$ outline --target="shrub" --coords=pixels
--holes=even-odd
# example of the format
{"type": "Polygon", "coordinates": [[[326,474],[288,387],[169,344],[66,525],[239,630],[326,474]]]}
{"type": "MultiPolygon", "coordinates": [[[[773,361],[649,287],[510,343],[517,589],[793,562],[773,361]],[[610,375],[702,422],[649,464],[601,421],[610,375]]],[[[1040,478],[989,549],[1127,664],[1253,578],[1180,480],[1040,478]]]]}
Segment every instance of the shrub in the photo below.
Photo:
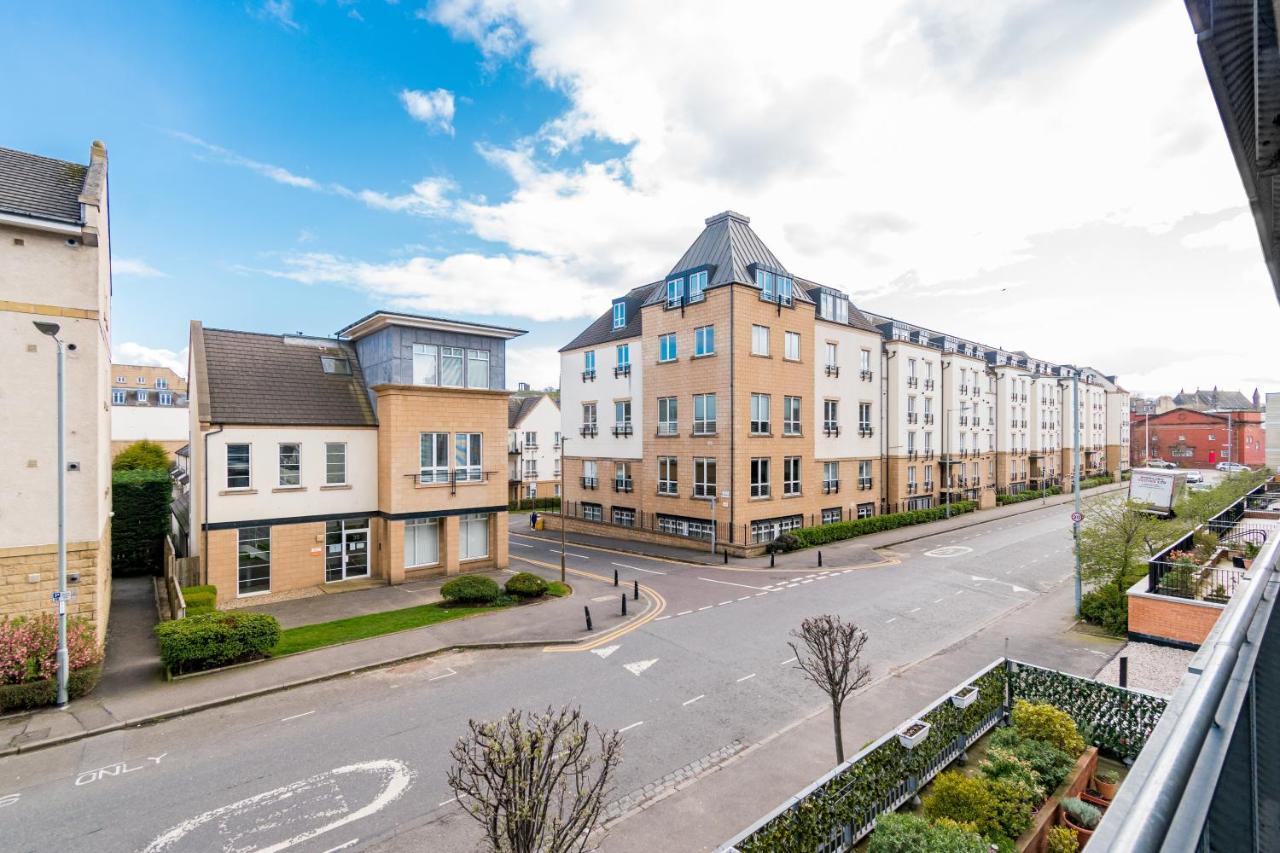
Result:
{"type": "Polygon", "coordinates": [[[1047,836],[1047,853],[1079,853],[1079,835],[1074,828],[1061,825],[1056,825],[1049,828],[1047,836]]]}
{"type": "Polygon", "coordinates": [[[194,585],[181,588],[182,593],[186,606],[186,611],[185,615],[189,616],[216,611],[216,585],[194,585]]]}
{"type": "Polygon", "coordinates": [[[1120,775],[1116,770],[1110,769],[1102,769],[1095,772],[1094,776],[1100,782],[1110,785],[1118,784],[1120,780],[1120,775]]]}
{"type": "Polygon", "coordinates": [[[928,795],[923,799],[924,814],[932,819],[948,818],[957,822],[974,824],[981,831],[995,809],[994,797],[984,779],[970,777],[958,771],[948,771],[938,775],[930,786],[928,795]]]}
{"type": "Polygon", "coordinates": [[[1025,491],[1017,494],[1007,494],[997,495],[997,505],[1003,505],[1012,504],[1042,498],[1048,496],[1060,495],[1062,491],[1061,487],[1057,486],[1051,486],[1046,489],[1040,490],[1025,491]]]}
{"type": "Polygon", "coordinates": [[[1079,756],[1085,749],[1085,744],[1071,716],[1050,704],[1033,704],[1021,699],[1015,703],[1011,717],[1014,726],[1023,737],[1044,741],[1074,757],[1079,756]]]}
{"type": "Polygon", "coordinates": [[[988,749],[987,757],[979,764],[979,770],[985,778],[991,781],[1003,781],[1026,788],[1033,796],[1036,805],[1047,796],[1047,787],[1042,779],[1029,762],[1013,754],[1011,750],[995,747],[988,749]]]}
{"type": "Polygon", "coordinates": [[[164,448],[157,443],[149,440],[143,439],[128,446],[112,460],[112,472],[131,470],[157,470],[167,473],[172,465],[164,448]]]}
{"type": "Polygon", "coordinates": [[[1127,632],[1127,596],[1112,583],[1094,589],[1082,596],[1081,603],[1081,616],[1088,622],[1099,626],[1111,634],[1123,637],[1127,632]]]}
{"type": "Polygon", "coordinates": [[[929,522],[945,518],[949,512],[951,516],[974,511],[977,505],[975,501],[958,501],[946,506],[881,515],[798,529],[788,533],[796,539],[796,548],[805,548],[905,526],[929,522]]]}
{"type": "Polygon", "coordinates": [[[490,604],[497,600],[502,593],[501,589],[495,581],[485,575],[463,575],[449,581],[442,586],[441,593],[444,598],[451,602],[475,604],[490,604]]]}
{"type": "Polygon", "coordinates": [[[950,820],[943,819],[931,824],[924,818],[910,814],[890,814],[877,819],[874,831],[868,843],[868,853],[987,853],[987,843],[969,828],[950,820]]]}
{"type": "Polygon", "coordinates": [[[1077,798],[1064,798],[1061,802],[1061,806],[1071,821],[1075,825],[1088,830],[1096,828],[1101,819],[1101,811],[1096,807],[1077,798]]]}
{"type": "Polygon", "coordinates": [[[505,586],[506,592],[511,595],[523,598],[535,598],[543,596],[548,591],[548,582],[539,576],[528,572],[520,572],[507,580],[505,586]]]}
{"type": "Polygon", "coordinates": [[[113,571],[126,570],[154,571],[160,568],[163,539],[170,527],[170,504],[172,497],[172,483],[166,471],[142,468],[114,472],[112,478],[112,503],[111,538],[113,571]]]}
{"type": "Polygon", "coordinates": [[[159,643],[161,660],[170,674],[203,670],[265,656],[279,642],[280,626],[275,617],[264,614],[241,612],[215,612],[192,616],[159,624],[153,629],[159,643]]]}
{"type": "Polygon", "coordinates": [[[1075,766],[1075,760],[1071,755],[1044,741],[1028,738],[1022,740],[1012,751],[1013,755],[1020,760],[1026,762],[1037,775],[1047,794],[1057,789],[1067,777],[1075,766]]]}
{"type": "Polygon", "coordinates": [[[1042,801],[1034,790],[1008,780],[998,779],[988,781],[988,789],[994,800],[994,805],[985,819],[978,823],[978,829],[988,838],[1004,837],[1010,839],[1016,839],[1029,828],[1032,822],[1032,809],[1042,801]]]}
{"type": "MultiPolygon", "coordinates": [[[[18,617],[11,619],[0,619],[0,685],[14,685],[45,681],[55,678],[57,671],[57,619],[51,614],[45,613],[33,618],[18,617]]],[[[103,652],[97,641],[93,626],[85,619],[69,618],[67,631],[68,665],[71,671],[95,667],[102,662],[103,652]]]]}
{"type": "Polygon", "coordinates": [[[553,510],[558,511],[560,507],[560,499],[557,497],[543,497],[530,499],[526,498],[508,502],[508,511],[530,511],[553,510]]]}
{"type": "Polygon", "coordinates": [[[775,553],[785,553],[797,550],[802,547],[799,537],[791,532],[784,532],[775,538],[770,545],[770,550],[775,553]]]}

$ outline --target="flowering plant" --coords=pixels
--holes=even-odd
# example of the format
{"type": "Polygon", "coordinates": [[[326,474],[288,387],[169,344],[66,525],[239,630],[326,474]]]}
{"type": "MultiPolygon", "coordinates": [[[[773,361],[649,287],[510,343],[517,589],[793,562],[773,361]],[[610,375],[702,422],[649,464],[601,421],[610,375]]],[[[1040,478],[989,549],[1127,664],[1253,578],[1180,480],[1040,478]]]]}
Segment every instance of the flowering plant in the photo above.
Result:
{"type": "MultiPolygon", "coordinates": [[[[51,614],[42,614],[34,618],[21,617],[0,619],[0,684],[18,684],[48,680],[55,677],[57,670],[57,621],[51,614]]],[[[102,661],[103,651],[97,642],[92,625],[83,619],[68,620],[67,637],[69,669],[73,671],[96,665],[102,661]]]]}

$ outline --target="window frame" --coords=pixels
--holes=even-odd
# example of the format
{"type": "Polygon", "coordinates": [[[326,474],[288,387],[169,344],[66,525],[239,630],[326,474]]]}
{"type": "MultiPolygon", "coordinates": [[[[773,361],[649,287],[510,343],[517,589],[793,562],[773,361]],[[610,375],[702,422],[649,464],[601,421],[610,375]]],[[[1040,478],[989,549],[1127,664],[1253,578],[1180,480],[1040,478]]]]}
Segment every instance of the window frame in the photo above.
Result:
{"type": "Polygon", "coordinates": [[[625,328],[627,322],[626,315],[626,305],[624,301],[613,302],[612,311],[612,329],[616,330],[625,328]]]}
{"type": "Polygon", "coordinates": [[[271,525],[250,525],[237,528],[237,597],[247,597],[267,594],[271,593],[271,525]],[[265,577],[254,577],[252,572],[255,568],[260,570],[262,566],[253,565],[245,566],[246,558],[257,561],[260,557],[245,553],[245,546],[254,542],[265,542],[265,577]],[[265,588],[245,590],[246,580],[250,583],[260,583],[265,581],[265,588]],[[250,577],[246,578],[246,569],[250,570],[250,577]]]}
{"type": "Polygon", "coordinates": [[[488,389],[491,387],[491,377],[490,370],[491,358],[488,350],[467,349],[466,354],[465,374],[466,388],[488,389]],[[473,383],[473,370],[478,364],[483,364],[484,378],[483,384],[473,383]]]}
{"type": "Polygon", "coordinates": [[[484,478],[483,469],[483,432],[455,432],[454,437],[454,473],[453,478],[455,482],[482,482],[484,478]]]}
{"type": "Polygon", "coordinates": [[[658,465],[657,494],[673,496],[678,495],[678,456],[658,456],[658,465]]]}
{"type": "Polygon", "coordinates": [[[716,393],[693,394],[694,408],[693,435],[711,435],[716,434],[718,430],[716,393]],[[708,403],[710,404],[711,418],[706,417],[707,413],[708,403]],[[699,419],[698,412],[700,402],[703,417],[699,419]]]}
{"type": "Polygon", "coordinates": [[[678,349],[677,336],[675,332],[671,332],[660,335],[658,339],[659,343],[659,350],[658,363],[664,363],[675,362],[678,358],[678,349]]]}
{"type": "Polygon", "coordinates": [[[279,442],[277,459],[278,465],[278,488],[294,488],[301,487],[301,450],[302,446],[300,442],[279,442]],[[286,448],[292,448],[293,461],[286,464],[286,448]],[[291,468],[292,482],[286,482],[286,473],[291,468]]]}
{"type": "Polygon", "coordinates": [[[347,474],[348,464],[347,442],[325,442],[325,461],[326,467],[325,486],[344,486],[349,484],[347,474]],[[341,480],[333,480],[334,473],[332,453],[335,448],[341,448],[341,480]]]}
{"type": "Polygon", "coordinates": [[[696,358],[709,356],[715,354],[715,328],[714,323],[694,328],[694,349],[693,356],[696,358]]]}
{"type": "Polygon", "coordinates": [[[465,387],[466,371],[466,350],[462,347],[440,346],[440,362],[439,383],[440,387],[459,388],[465,387]],[[445,381],[446,375],[446,363],[454,360],[457,359],[458,371],[458,380],[456,384],[445,381]]]}
{"type": "Polygon", "coordinates": [[[750,407],[749,430],[751,436],[766,436],[771,434],[770,407],[771,403],[769,394],[754,393],[750,394],[750,407]]]}
{"type": "Polygon", "coordinates": [[[770,466],[770,457],[751,457],[750,462],[750,490],[749,494],[752,499],[763,499],[771,497],[770,466]]]}
{"type": "Polygon", "coordinates": [[[657,434],[663,436],[673,436],[678,434],[678,398],[674,396],[666,396],[657,398],[657,434]]]}
{"type": "Polygon", "coordinates": [[[436,566],[440,564],[440,523],[438,518],[420,518],[405,520],[404,541],[404,569],[411,569],[436,566]],[[418,532],[425,528],[434,528],[435,540],[435,559],[425,562],[417,561],[418,551],[418,532]],[[412,562],[409,553],[411,545],[414,551],[414,557],[412,562]],[[415,532],[410,536],[411,528],[415,532]]]}
{"type": "Polygon", "coordinates": [[[715,498],[717,489],[718,465],[717,457],[694,457],[693,462],[694,466],[693,493],[694,498],[715,498]],[[707,480],[708,466],[713,476],[707,480]]]}
{"type": "Polygon", "coordinates": [[[823,425],[824,433],[835,435],[839,435],[839,399],[825,398],[823,402],[823,425]]]}
{"type": "Polygon", "coordinates": [[[802,435],[802,408],[801,397],[794,395],[784,395],[783,426],[783,434],[789,436],[797,436],[802,435]]]}
{"type": "Polygon", "coordinates": [[[412,385],[439,386],[440,366],[439,348],[437,345],[421,343],[413,343],[412,348],[412,385]],[[429,372],[425,366],[429,364],[429,372]]]}
{"type": "MultiPolygon", "coordinates": [[[[231,491],[244,491],[252,489],[252,443],[246,442],[234,442],[225,444],[225,470],[226,490],[231,491]],[[232,475],[232,448],[244,448],[243,478],[244,485],[234,485],[232,481],[234,475],[238,479],[241,474],[232,475]]],[[[238,469],[240,465],[238,461],[235,464],[238,469]]]]}
{"type": "Polygon", "coordinates": [[[784,349],[783,358],[787,361],[798,362],[802,360],[801,355],[801,334],[798,332],[784,330],[784,349]]]}
{"type": "Polygon", "coordinates": [[[770,357],[770,327],[758,324],[752,324],[751,356],[770,357]]]}
{"type": "Polygon", "coordinates": [[[459,532],[458,541],[459,562],[475,561],[489,558],[492,550],[492,538],[489,531],[491,513],[469,513],[459,516],[459,532]],[[469,553],[467,549],[470,545],[470,534],[475,527],[482,527],[484,534],[484,554],[469,553]]]}

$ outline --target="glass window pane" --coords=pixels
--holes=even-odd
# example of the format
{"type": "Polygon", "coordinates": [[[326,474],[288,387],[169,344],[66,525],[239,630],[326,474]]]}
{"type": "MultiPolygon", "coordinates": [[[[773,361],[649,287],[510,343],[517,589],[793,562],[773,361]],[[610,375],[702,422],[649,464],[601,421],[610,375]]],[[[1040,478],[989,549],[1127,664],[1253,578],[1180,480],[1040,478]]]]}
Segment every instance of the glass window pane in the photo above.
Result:
{"type": "Polygon", "coordinates": [[[471,388],[489,388],[489,352],[480,350],[467,350],[468,364],[467,386],[471,388]]]}
{"type": "Polygon", "coordinates": [[[268,592],[270,588],[270,526],[257,526],[253,527],[240,528],[238,532],[238,594],[242,595],[261,592],[268,592]]]}
{"type": "Polygon", "coordinates": [[[416,343],[413,347],[413,384],[422,385],[437,385],[438,381],[437,346],[416,343]]]}
{"type": "Polygon", "coordinates": [[[441,375],[440,384],[449,387],[461,387],[463,383],[463,361],[464,349],[455,347],[442,347],[441,352],[441,375]]]}

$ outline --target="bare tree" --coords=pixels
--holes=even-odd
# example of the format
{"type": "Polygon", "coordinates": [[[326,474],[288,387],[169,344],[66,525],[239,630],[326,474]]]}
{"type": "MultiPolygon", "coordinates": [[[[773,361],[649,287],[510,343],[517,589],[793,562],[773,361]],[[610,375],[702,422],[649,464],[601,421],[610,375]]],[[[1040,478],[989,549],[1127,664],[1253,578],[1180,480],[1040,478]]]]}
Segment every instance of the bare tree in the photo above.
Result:
{"type": "Polygon", "coordinates": [[[513,710],[494,722],[468,721],[469,730],[451,750],[453,765],[448,772],[448,782],[463,808],[483,826],[489,849],[503,853],[570,853],[585,850],[591,832],[597,828],[611,777],[621,757],[619,732],[601,730],[582,718],[579,709],[565,708],[538,713],[513,710]]]}
{"type": "Polygon", "coordinates": [[[798,630],[792,632],[792,636],[804,644],[804,654],[794,641],[789,643],[797,659],[797,667],[816,685],[829,695],[832,705],[835,744],[837,764],[843,763],[844,759],[841,719],[842,706],[847,697],[870,680],[870,667],[861,661],[860,656],[869,636],[855,624],[843,622],[838,616],[824,615],[804,620],[798,630]]]}

